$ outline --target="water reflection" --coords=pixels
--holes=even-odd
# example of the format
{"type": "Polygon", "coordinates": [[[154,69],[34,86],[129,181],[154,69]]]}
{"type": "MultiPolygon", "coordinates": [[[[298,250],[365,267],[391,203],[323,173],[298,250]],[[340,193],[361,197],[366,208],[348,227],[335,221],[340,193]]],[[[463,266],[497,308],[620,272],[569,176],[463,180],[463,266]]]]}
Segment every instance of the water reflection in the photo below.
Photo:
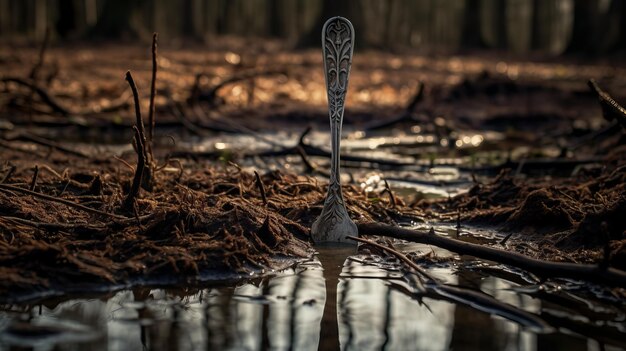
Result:
{"type": "MultiPolygon", "coordinates": [[[[542,334],[514,322],[482,312],[466,304],[456,304],[436,294],[419,292],[411,281],[396,265],[375,256],[356,255],[354,247],[322,248],[317,259],[302,263],[291,269],[272,276],[236,285],[196,289],[158,289],[140,288],[95,298],[79,298],[63,301],[48,301],[40,305],[3,306],[0,315],[0,350],[260,350],[264,349],[325,350],[431,350],[462,349],[467,350],[612,349],[591,339],[560,332],[542,334]]],[[[543,316],[541,300],[512,290],[516,285],[510,281],[465,270],[454,271],[449,267],[441,266],[429,270],[447,284],[460,285],[484,292],[524,311],[543,316]]],[[[559,305],[547,304],[551,310],[559,309],[559,305]]]]}

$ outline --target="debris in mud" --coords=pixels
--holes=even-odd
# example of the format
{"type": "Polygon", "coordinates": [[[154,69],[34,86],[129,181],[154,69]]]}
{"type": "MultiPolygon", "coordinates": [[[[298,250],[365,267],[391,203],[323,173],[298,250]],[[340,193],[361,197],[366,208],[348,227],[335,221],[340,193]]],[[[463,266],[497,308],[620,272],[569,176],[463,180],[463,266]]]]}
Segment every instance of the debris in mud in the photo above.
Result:
{"type": "MultiPolygon", "coordinates": [[[[242,72],[223,61],[223,52],[206,56],[213,66],[180,64],[197,61],[189,51],[165,51],[170,68],[159,68],[160,80],[156,82],[156,49],[153,45],[153,69],[135,72],[139,80],[153,74],[149,99],[139,99],[141,91],[133,95],[134,106],[119,82],[119,69],[100,59],[95,69],[100,76],[115,79],[115,84],[104,79],[95,84],[84,76],[53,76],[49,82],[21,77],[18,67],[2,80],[4,128],[0,137],[4,165],[0,165],[0,274],[7,277],[0,284],[0,291],[16,294],[88,283],[124,283],[138,277],[180,276],[190,278],[210,269],[237,270],[274,265],[276,256],[303,257],[310,255],[309,228],[321,209],[325,188],[314,178],[274,170],[258,176],[227,161],[300,157],[307,173],[327,176],[310,158],[329,158],[328,150],[305,142],[306,131],[294,147],[264,139],[258,130],[274,130],[277,125],[326,124],[327,116],[315,105],[324,95],[298,96],[295,92],[322,90],[323,76],[308,77],[309,63],[319,58],[308,53],[296,54],[303,65],[287,65],[285,70],[266,65],[242,72]],[[204,137],[214,132],[247,134],[274,147],[241,156],[234,150],[196,151],[193,146],[163,146],[164,140],[154,140],[154,113],[160,116],[156,127],[204,137]],[[133,125],[137,128],[133,139],[134,153],[117,158],[65,144],[71,132],[87,133],[77,141],[106,131],[103,142],[122,139],[113,132],[123,131],[124,142],[133,125]],[[145,128],[138,109],[148,107],[148,122],[145,128]],[[252,92],[264,99],[234,100],[252,92]],[[216,159],[205,167],[197,161],[203,158],[216,159]]],[[[524,147],[530,149],[522,156],[495,165],[488,155],[486,164],[459,167],[457,173],[471,172],[476,185],[465,194],[450,199],[414,201],[410,207],[388,187],[372,196],[351,185],[344,190],[350,216],[360,222],[411,223],[427,218],[496,226],[512,234],[503,241],[510,248],[538,258],[584,262],[605,262],[616,267],[624,267],[624,174],[626,149],[614,102],[606,92],[597,93],[613,124],[599,129],[592,122],[575,124],[597,106],[592,93],[581,94],[581,73],[559,84],[543,84],[528,66],[516,80],[488,71],[490,65],[475,58],[464,58],[470,68],[460,76],[455,71],[433,74],[428,68],[435,60],[424,58],[424,65],[413,66],[407,57],[397,69],[388,69],[384,60],[354,63],[386,73],[380,85],[371,85],[368,69],[354,71],[355,94],[350,94],[348,103],[356,107],[347,114],[350,129],[371,122],[363,135],[399,132],[410,141],[405,145],[392,140],[388,147],[409,158],[384,159],[370,150],[348,150],[341,159],[350,165],[410,173],[429,159],[431,168],[439,156],[455,158],[524,147]],[[553,137],[547,147],[559,147],[559,158],[549,157],[527,145],[541,144],[543,135],[533,130],[548,126],[553,137]],[[460,133],[466,128],[481,139],[469,149],[456,146],[469,144],[460,133]],[[479,183],[474,176],[492,175],[509,168],[493,180],[479,183]],[[506,139],[483,139],[484,131],[493,131],[506,139]],[[521,178],[532,171],[554,178],[521,178]],[[382,122],[371,125],[373,115],[382,122]]],[[[68,63],[85,68],[96,64],[81,61],[61,49],[54,54],[68,56],[68,63]]],[[[295,54],[289,54],[275,62],[283,64],[295,54]]],[[[554,70],[547,63],[543,70],[554,70]]]]}
{"type": "MultiPolygon", "coordinates": [[[[609,263],[617,268],[624,269],[626,265],[623,259],[626,237],[626,221],[624,215],[626,208],[626,164],[621,166],[604,169],[599,177],[567,180],[558,185],[550,181],[537,181],[516,179],[508,172],[504,172],[490,183],[484,184],[477,184],[467,193],[453,198],[449,201],[439,201],[432,203],[422,203],[422,206],[430,208],[429,213],[442,219],[453,220],[455,215],[436,214],[456,209],[461,212],[461,222],[476,225],[494,226],[509,233],[516,243],[510,243],[513,248],[518,244],[525,244],[530,239],[539,243],[541,247],[553,247],[567,252],[568,257],[585,262],[597,262],[602,260],[604,247],[608,244],[611,248],[609,263]]],[[[542,257],[541,252],[535,252],[534,256],[542,257]]]]}
{"type": "MultiPolygon", "coordinates": [[[[3,277],[0,287],[3,296],[44,289],[62,289],[79,283],[122,283],[138,277],[151,277],[174,274],[192,278],[205,270],[216,269],[239,270],[256,267],[272,267],[277,256],[306,257],[311,254],[308,228],[322,209],[325,190],[314,178],[272,171],[260,177],[268,203],[264,203],[254,174],[242,170],[234,165],[219,167],[204,167],[194,162],[165,167],[156,173],[153,191],[141,191],[131,212],[124,209],[124,194],[128,193],[132,176],[123,161],[103,159],[81,160],[60,158],[56,164],[37,163],[41,171],[33,182],[32,162],[16,154],[11,162],[12,168],[5,167],[1,173],[6,179],[0,186],[0,273],[3,277]],[[71,168],[55,171],[69,162],[71,168]]],[[[385,202],[369,201],[367,196],[356,187],[349,186],[345,188],[346,202],[354,219],[389,222],[404,217],[418,217],[419,211],[399,207],[390,210],[385,202]]]]}

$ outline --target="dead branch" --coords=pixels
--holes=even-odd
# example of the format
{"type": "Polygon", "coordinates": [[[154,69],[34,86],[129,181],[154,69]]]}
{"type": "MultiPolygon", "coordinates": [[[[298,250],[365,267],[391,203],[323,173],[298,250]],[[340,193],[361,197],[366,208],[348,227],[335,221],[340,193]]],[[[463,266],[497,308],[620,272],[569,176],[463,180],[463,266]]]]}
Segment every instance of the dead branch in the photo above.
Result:
{"type": "Polygon", "coordinates": [[[418,82],[418,84],[417,91],[412,99],[406,107],[405,112],[408,114],[412,113],[420,102],[424,99],[425,86],[422,82],[418,82]]]}
{"type": "Polygon", "coordinates": [[[199,87],[200,79],[207,75],[204,73],[200,73],[196,75],[195,83],[192,87],[190,96],[187,102],[202,101],[206,102],[213,106],[218,105],[217,94],[219,90],[228,85],[247,80],[263,76],[279,75],[283,75],[287,73],[285,70],[279,69],[271,69],[269,70],[261,70],[245,72],[230,77],[213,86],[213,87],[208,90],[203,92],[199,87]]]}
{"type": "Polygon", "coordinates": [[[29,187],[31,191],[34,191],[36,186],[37,181],[39,172],[39,168],[36,164],[34,168],[34,173],[29,187]]]}
{"type": "Polygon", "coordinates": [[[413,230],[377,223],[361,223],[357,225],[360,235],[375,235],[391,237],[429,245],[433,245],[464,255],[468,255],[487,260],[518,267],[545,278],[555,277],[582,280],[620,287],[626,287],[626,272],[612,268],[604,269],[596,265],[550,262],[531,258],[521,254],[470,243],[432,234],[428,232],[413,230]]]}
{"type": "Polygon", "coordinates": [[[145,134],[145,130],[140,107],[138,90],[130,71],[127,71],[126,75],[126,79],[130,87],[133,94],[133,99],[135,107],[136,122],[135,126],[139,135],[140,142],[135,142],[136,147],[142,149],[137,149],[138,158],[144,157],[144,167],[147,163],[148,168],[142,169],[142,187],[147,190],[152,190],[153,186],[153,174],[152,163],[149,162],[152,158],[152,155],[147,148],[147,142],[145,134]]]}
{"type": "Polygon", "coordinates": [[[137,154],[138,157],[137,166],[135,169],[135,173],[131,187],[130,191],[124,201],[122,206],[125,211],[130,212],[134,207],[135,200],[139,193],[141,185],[146,162],[145,148],[143,144],[143,139],[138,128],[135,126],[133,127],[134,133],[134,141],[137,154]]]}
{"type": "Polygon", "coordinates": [[[373,241],[358,237],[348,236],[349,239],[364,243],[378,248],[395,256],[411,268],[418,272],[422,276],[435,283],[439,282],[437,279],[403,254],[389,247],[380,244],[373,241]]]}
{"type": "Polygon", "coordinates": [[[46,200],[60,203],[91,213],[105,216],[117,219],[126,219],[125,217],[113,214],[92,208],[73,202],[60,198],[40,193],[10,185],[6,184],[0,184],[0,190],[3,190],[8,193],[13,192],[17,192],[46,200]]]}
{"type": "Polygon", "coordinates": [[[498,300],[484,293],[468,289],[458,286],[443,284],[436,278],[420,267],[403,254],[391,248],[366,239],[356,237],[348,236],[349,239],[355,240],[378,248],[394,256],[414,270],[418,272],[419,276],[427,278],[429,284],[422,285],[421,288],[425,296],[453,301],[454,302],[467,305],[479,310],[501,316],[505,318],[521,322],[525,325],[545,329],[549,328],[548,324],[539,317],[534,314],[527,312],[516,307],[498,300]]]}
{"type": "Polygon", "coordinates": [[[0,184],[3,183],[7,182],[16,170],[18,168],[14,165],[10,165],[8,170],[4,177],[0,180],[0,184]]]}
{"type": "Polygon", "coordinates": [[[414,115],[413,111],[414,112],[418,104],[423,101],[424,97],[425,88],[423,82],[418,82],[417,90],[413,97],[409,102],[402,113],[385,121],[375,123],[368,126],[365,126],[364,130],[371,131],[389,128],[397,124],[410,122],[415,123],[424,122],[414,115]]]}
{"type": "Polygon", "coordinates": [[[595,80],[591,79],[588,83],[589,88],[595,93],[598,98],[603,114],[604,118],[609,121],[616,120],[620,123],[623,128],[626,128],[626,109],[619,104],[606,92],[599,87],[595,80]]]}
{"type": "Polygon", "coordinates": [[[64,116],[69,116],[71,113],[68,108],[64,107],[52,96],[48,93],[46,89],[38,85],[36,82],[16,77],[6,77],[1,79],[2,82],[7,83],[14,83],[20,85],[29,89],[33,92],[39,96],[43,103],[47,105],[55,112],[64,116]]]}
{"type": "Polygon", "coordinates": [[[148,137],[149,143],[148,147],[151,152],[154,133],[155,125],[155,121],[154,117],[155,113],[156,82],[157,74],[157,42],[158,34],[153,32],[152,51],[152,74],[150,95],[149,116],[148,122],[149,124],[148,137]]]}
{"type": "Polygon", "coordinates": [[[33,81],[37,81],[38,77],[39,70],[43,67],[45,60],[45,55],[47,50],[50,37],[50,28],[51,27],[47,26],[45,31],[45,35],[39,53],[38,60],[34,66],[33,66],[29,75],[29,79],[33,81]]]}
{"type": "Polygon", "coordinates": [[[265,189],[262,181],[257,171],[255,169],[254,173],[256,181],[256,184],[259,189],[264,205],[266,205],[269,203],[268,202],[265,189]]]}
{"type": "Polygon", "coordinates": [[[389,196],[389,203],[391,206],[391,208],[396,208],[396,201],[395,196],[392,191],[386,179],[384,180],[385,188],[381,194],[387,193],[389,196]]]}
{"type": "Polygon", "coordinates": [[[66,147],[58,143],[31,133],[23,132],[13,136],[6,140],[18,140],[31,142],[40,145],[52,148],[64,153],[68,154],[82,158],[89,158],[89,155],[66,147]]]}

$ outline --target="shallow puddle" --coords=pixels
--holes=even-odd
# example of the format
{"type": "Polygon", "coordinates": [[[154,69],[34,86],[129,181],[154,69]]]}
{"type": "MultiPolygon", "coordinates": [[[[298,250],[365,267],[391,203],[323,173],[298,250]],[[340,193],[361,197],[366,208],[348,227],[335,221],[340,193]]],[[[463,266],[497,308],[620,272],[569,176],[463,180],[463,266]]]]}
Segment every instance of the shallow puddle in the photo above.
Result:
{"type": "MultiPolygon", "coordinates": [[[[219,287],[164,289],[138,288],[95,297],[73,297],[27,305],[4,305],[0,314],[0,350],[259,350],[263,349],[326,350],[439,350],[452,349],[475,350],[617,350],[624,346],[626,333],[623,306],[577,299],[566,287],[535,286],[521,274],[479,261],[466,261],[443,250],[434,251],[441,263],[426,265],[429,272],[445,283],[444,287],[454,286],[485,293],[512,308],[513,312],[481,303],[455,291],[428,286],[420,291],[414,276],[405,274],[395,262],[387,261],[375,255],[357,255],[355,247],[319,247],[316,258],[299,264],[290,269],[262,278],[219,287]],[[491,276],[490,271],[500,272],[491,276]]],[[[434,248],[414,244],[400,245],[396,248],[428,254],[434,248]]]]}

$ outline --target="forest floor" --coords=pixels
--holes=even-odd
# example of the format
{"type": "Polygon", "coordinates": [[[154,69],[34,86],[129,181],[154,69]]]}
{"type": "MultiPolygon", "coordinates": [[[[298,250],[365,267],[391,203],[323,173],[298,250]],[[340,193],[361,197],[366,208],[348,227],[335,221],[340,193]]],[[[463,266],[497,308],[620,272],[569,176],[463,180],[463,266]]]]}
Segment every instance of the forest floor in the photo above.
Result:
{"type": "MultiPolygon", "coordinates": [[[[0,49],[0,295],[6,298],[58,289],[122,283],[135,279],[171,275],[193,277],[213,268],[239,271],[276,266],[276,257],[308,257],[312,252],[308,229],[321,210],[325,194],[324,165],[328,163],[328,150],[307,133],[309,126],[323,134],[328,123],[321,60],[319,51],[288,52],[272,44],[215,45],[212,49],[159,47],[154,130],[149,118],[152,65],[150,48],[116,45],[57,47],[41,51],[37,48],[0,49]],[[130,69],[139,89],[138,101],[144,118],[138,118],[124,73],[130,69]],[[228,143],[239,135],[253,140],[248,147],[239,148],[228,143]],[[284,141],[295,135],[293,144],[284,141]]],[[[366,146],[348,148],[342,156],[351,179],[344,189],[348,209],[355,221],[394,224],[451,222],[462,226],[491,228],[503,234],[499,247],[543,260],[594,264],[626,270],[626,115],[602,89],[618,102],[626,100],[626,65],[572,59],[524,61],[483,52],[470,56],[427,56],[356,51],[344,119],[349,144],[366,146]],[[361,170],[380,171],[406,181],[418,179],[432,186],[448,186],[465,177],[470,188],[451,197],[433,198],[418,192],[398,193],[383,180],[369,191],[361,170]],[[431,177],[436,172],[452,172],[454,179],[431,177]]]]}

